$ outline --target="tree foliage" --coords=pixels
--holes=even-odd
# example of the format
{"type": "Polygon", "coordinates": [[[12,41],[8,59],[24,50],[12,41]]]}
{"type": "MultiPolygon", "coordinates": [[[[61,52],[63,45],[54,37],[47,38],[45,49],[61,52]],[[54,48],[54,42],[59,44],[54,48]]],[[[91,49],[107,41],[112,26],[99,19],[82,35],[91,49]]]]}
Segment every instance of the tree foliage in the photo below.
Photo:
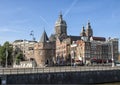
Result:
{"type": "Polygon", "coordinates": [[[8,53],[7,61],[8,63],[6,64],[11,65],[13,63],[13,59],[12,54],[13,50],[12,46],[9,42],[5,42],[2,47],[1,45],[0,48],[0,62],[2,66],[5,66],[6,60],[6,49],[8,53]]]}
{"type": "Polygon", "coordinates": [[[19,62],[25,60],[23,58],[23,54],[20,52],[16,54],[16,64],[17,64],[21,63],[19,62]]]}

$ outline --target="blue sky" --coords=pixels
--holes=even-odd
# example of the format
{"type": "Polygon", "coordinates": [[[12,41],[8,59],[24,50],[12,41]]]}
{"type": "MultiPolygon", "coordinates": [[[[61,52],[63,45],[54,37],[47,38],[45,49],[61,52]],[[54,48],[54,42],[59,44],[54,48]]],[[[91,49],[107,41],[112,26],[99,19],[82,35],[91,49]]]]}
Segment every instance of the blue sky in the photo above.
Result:
{"type": "Polygon", "coordinates": [[[44,29],[45,29],[49,37],[52,34],[50,33],[54,33],[54,29],[55,23],[58,18],[60,11],[62,11],[63,17],[66,22],[68,27],[67,30],[69,35],[75,35],[79,36],[83,25],[86,26],[88,20],[90,21],[92,28],[94,32],[94,36],[99,36],[109,38],[107,37],[120,38],[120,0],[0,0],[0,44],[2,44],[6,41],[8,41],[12,42],[15,40],[19,39],[23,39],[32,40],[32,38],[30,35],[30,31],[33,30],[37,41],[39,41],[42,33],[44,29]]]}

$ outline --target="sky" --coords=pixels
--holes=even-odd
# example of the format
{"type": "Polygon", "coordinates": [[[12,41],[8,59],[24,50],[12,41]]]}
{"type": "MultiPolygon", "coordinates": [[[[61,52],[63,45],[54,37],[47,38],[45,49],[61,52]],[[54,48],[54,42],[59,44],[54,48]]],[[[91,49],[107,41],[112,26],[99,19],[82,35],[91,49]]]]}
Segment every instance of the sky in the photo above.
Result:
{"type": "Polygon", "coordinates": [[[39,41],[42,34],[44,30],[45,30],[48,36],[49,36],[54,33],[55,22],[56,22],[60,13],[61,11],[63,15],[63,19],[66,21],[67,25],[67,29],[68,35],[74,35],[79,36],[83,26],[87,27],[86,26],[88,21],[90,21],[91,26],[93,30],[93,35],[95,36],[109,38],[107,37],[116,38],[120,39],[120,0],[0,0],[0,44],[2,44],[7,41],[11,42],[21,39],[32,40],[32,36],[30,36],[30,33],[33,29],[34,36],[36,39],[36,41],[39,41]]]}

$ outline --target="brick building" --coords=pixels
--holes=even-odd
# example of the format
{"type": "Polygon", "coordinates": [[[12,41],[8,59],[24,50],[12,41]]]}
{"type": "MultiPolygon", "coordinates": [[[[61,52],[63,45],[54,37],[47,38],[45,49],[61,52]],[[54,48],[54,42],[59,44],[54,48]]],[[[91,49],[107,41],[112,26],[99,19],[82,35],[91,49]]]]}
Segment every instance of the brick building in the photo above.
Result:
{"type": "Polygon", "coordinates": [[[14,55],[13,56],[15,57],[17,53],[21,52],[23,55],[25,60],[29,60],[34,58],[34,44],[38,42],[37,41],[23,40],[16,40],[11,44],[13,45],[13,49],[14,53],[13,52],[14,55]]]}
{"type": "Polygon", "coordinates": [[[70,47],[73,49],[70,51],[74,51],[75,55],[74,53],[74,59],[78,60],[78,58],[81,62],[82,60],[85,65],[86,61],[90,61],[92,59],[99,60],[103,60],[100,62],[97,63],[102,63],[102,61],[105,63],[106,62],[113,59],[116,60],[114,61],[118,60],[119,53],[118,50],[118,39],[115,38],[113,39],[104,40],[106,39],[102,37],[94,37],[96,38],[91,37],[90,41],[82,40],[84,39],[78,40],[74,43],[70,44],[72,45],[76,45],[74,47],[70,47]]]}
{"type": "MultiPolygon", "coordinates": [[[[57,21],[55,23],[55,34],[52,34],[48,39],[47,33],[44,31],[39,42],[36,42],[30,46],[32,46],[32,51],[28,50],[28,52],[29,54],[26,53],[25,52],[25,56],[28,56],[28,54],[30,58],[34,58],[38,66],[42,66],[46,65],[46,64],[50,66],[54,64],[58,64],[60,65],[64,64],[71,63],[72,58],[73,59],[77,61],[83,61],[83,63],[86,63],[86,61],[92,59],[90,58],[103,59],[112,59],[113,56],[116,61],[118,57],[118,39],[111,39],[105,40],[107,39],[103,37],[99,37],[93,36],[93,31],[89,21],[88,22],[85,28],[83,25],[80,35],[76,36],[68,35],[67,32],[67,24],[65,20],[63,19],[62,14],[60,14],[57,21]],[[32,56],[34,57],[30,57],[30,55],[32,56]],[[34,53],[32,54],[29,53],[34,53]]],[[[22,49],[23,51],[24,53],[24,49],[22,49]]],[[[23,46],[21,47],[24,47],[24,43],[23,46]]],[[[18,44],[17,44],[18,46],[20,45],[18,44]]]]}
{"type": "Polygon", "coordinates": [[[34,45],[34,57],[38,66],[50,65],[48,66],[50,66],[54,64],[55,60],[55,42],[53,42],[49,41],[49,39],[45,31],[44,31],[39,42],[34,45]]]}

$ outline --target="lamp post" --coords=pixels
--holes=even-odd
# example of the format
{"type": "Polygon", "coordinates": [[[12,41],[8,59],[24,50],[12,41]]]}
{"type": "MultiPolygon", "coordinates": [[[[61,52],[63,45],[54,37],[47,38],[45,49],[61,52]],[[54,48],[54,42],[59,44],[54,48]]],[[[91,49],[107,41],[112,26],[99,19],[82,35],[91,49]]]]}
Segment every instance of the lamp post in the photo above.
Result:
{"type": "Polygon", "coordinates": [[[112,62],[112,67],[114,67],[115,66],[114,62],[113,51],[113,43],[111,41],[111,50],[112,62]]]}
{"type": "Polygon", "coordinates": [[[5,51],[6,55],[6,67],[7,69],[7,64],[8,52],[7,47],[6,49],[6,53],[5,51]]]}
{"type": "Polygon", "coordinates": [[[35,40],[34,33],[33,29],[30,34],[30,36],[32,36],[34,42],[35,40]]]}
{"type": "Polygon", "coordinates": [[[18,48],[17,46],[13,46],[13,54],[12,52],[13,60],[13,68],[15,63],[16,65],[15,55],[18,48]]]}
{"type": "MultiPolygon", "coordinates": [[[[33,43],[33,59],[34,57],[34,43],[35,39],[34,35],[34,31],[32,30],[30,34],[31,37],[32,35],[33,43]]],[[[32,66],[34,71],[35,63],[34,58],[32,61],[32,66]]]]}
{"type": "Polygon", "coordinates": [[[23,59],[25,56],[25,38],[23,41],[23,59]]]}

